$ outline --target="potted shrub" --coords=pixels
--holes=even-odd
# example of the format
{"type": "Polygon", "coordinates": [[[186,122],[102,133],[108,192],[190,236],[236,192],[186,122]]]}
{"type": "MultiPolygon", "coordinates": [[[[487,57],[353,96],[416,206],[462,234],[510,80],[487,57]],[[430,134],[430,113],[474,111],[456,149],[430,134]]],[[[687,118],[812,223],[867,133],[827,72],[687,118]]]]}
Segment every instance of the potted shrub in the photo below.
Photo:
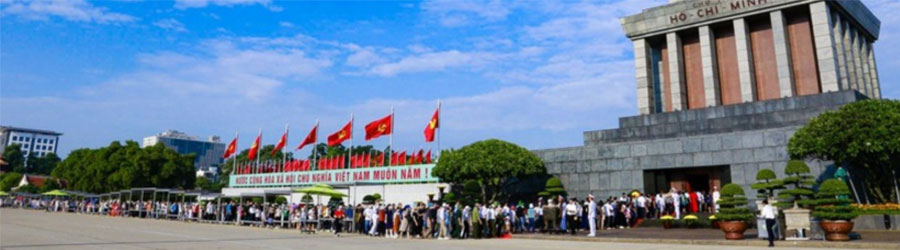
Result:
{"type": "Polygon", "coordinates": [[[670,229],[672,226],[672,222],[674,221],[674,217],[670,215],[665,215],[659,218],[662,224],[665,229],[670,229]]]}
{"type": "Polygon", "coordinates": [[[713,229],[720,229],[719,222],[716,216],[714,215],[712,215],[708,217],[709,220],[713,229]]]}
{"type": "MultiPolygon", "coordinates": [[[[773,199],[776,190],[784,188],[781,181],[777,179],[777,177],[774,171],[770,169],[760,169],[756,175],[757,182],[751,185],[751,188],[757,190],[756,208],[763,208],[762,200],[768,200],[770,204],[775,204],[777,201],[773,199]]],[[[756,218],[757,228],[765,228],[766,224],[765,219],[761,218],[756,218]]],[[[759,230],[758,238],[768,238],[767,231],[759,230]]],[[[777,230],[774,232],[777,237],[779,234],[777,230]]]]}
{"type": "Polygon", "coordinates": [[[716,216],[719,221],[719,225],[725,234],[725,238],[729,240],[740,240],[744,238],[743,234],[747,227],[747,221],[753,219],[754,215],[747,206],[747,199],[743,190],[739,185],[731,183],[723,186],[719,203],[720,209],[716,216]]]}
{"type": "Polygon", "coordinates": [[[693,229],[699,227],[701,223],[700,222],[697,216],[693,214],[689,214],[691,215],[686,215],[683,219],[685,223],[689,229],[693,229]]]}
{"type": "Polygon", "coordinates": [[[773,205],[783,209],[785,224],[785,232],[795,232],[796,238],[807,238],[803,232],[810,230],[810,212],[809,208],[816,204],[813,198],[814,192],[810,187],[815,183],[815,179],[810,173],[810,169],[803,160],[792,160],[787,163],[784,171],[786,176],[781,182],[789,189],[778,192],[778,202],[773,205]]]}
{"type": "Polygon", "coordinates": [[[816,196],[816,206],[811,215],[821,220],[820,224],[823,230],[826,234],[826,240],[833,241],[848,241],[850,233],[853,227],[853,223],[851,220],[858,216],[856,209],[849,204],[853,201],[848,198],[850,194],[849,187],[841,180],[836,178],[827,180],[820,186],[816,196]]]}

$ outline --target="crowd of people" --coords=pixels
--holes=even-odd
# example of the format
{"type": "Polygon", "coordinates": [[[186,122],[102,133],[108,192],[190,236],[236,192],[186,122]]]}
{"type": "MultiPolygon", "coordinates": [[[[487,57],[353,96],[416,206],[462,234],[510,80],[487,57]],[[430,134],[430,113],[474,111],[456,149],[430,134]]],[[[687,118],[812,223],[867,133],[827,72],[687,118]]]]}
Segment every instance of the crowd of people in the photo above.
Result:
{"type": "Polygon", "coordinates": [[[343,233],[357,233],[374,237],[447,239],[490,238],[506,237],[517,233],[575,234],[579,231],[587,231],[589,236],[595,236],[597,229],[623,229],[632,227],[645,219],[671,215],[677,218],[685,214],[715,211],[719,192],[683,192],[673,189],[668,192],[656,194],[623,193],[619,196],[597,201],[591,194],[582,200],[560,196],[535,200],[527,204],[521,201],[507,204],[496,203],[467,205],[459,202],[453,204],[434,202],[409,204],[393,203],[360,204],[348,206],[338,203],[324,205],[275,203],[271,202],[222,200],[178,201],[134,201],[87,199],[82,200],[52,199],[20,196],[3,204],[21,208],[41,209],[50,212],[73,212],[98,215],[180,220],[213,223],[233,223],[261,227],[294,229],[308,233],[325,231],[339,235],[343,233]]]}

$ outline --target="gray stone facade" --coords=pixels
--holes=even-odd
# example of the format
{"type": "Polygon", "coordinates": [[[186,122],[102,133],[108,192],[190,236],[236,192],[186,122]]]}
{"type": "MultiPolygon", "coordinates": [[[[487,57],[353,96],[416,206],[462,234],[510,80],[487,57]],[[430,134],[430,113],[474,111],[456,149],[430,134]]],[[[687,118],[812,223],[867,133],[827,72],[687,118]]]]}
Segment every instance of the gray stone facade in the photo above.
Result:
{"type": "MultiPolygon", "coordinates": [[[[534,151],[544,162],[549,173],[560,178],[569,194],[581,198],[590,193],[599,197],[615,195],[635,189],[653,193],[659,190],[644,190],[644,172],[648,170],[711,166],[727,166],[730,173],[730,182],[743,185],[751,197],[756,194],[748,186],[754,182],[756,172],[763,167],[773,169],[782,179],[785,165],[789,158],[786,147],[789,139],[797,129],[822,112],[836,109],[842,105],[868,98],[863,94],[853,90],[790,97],[773,100],[619,118],[620,128],[584,132],[584,146],[538,150],[534,151]]],[[[825,169],[829,162],[807,162],[816,176],[825,169]]]]}

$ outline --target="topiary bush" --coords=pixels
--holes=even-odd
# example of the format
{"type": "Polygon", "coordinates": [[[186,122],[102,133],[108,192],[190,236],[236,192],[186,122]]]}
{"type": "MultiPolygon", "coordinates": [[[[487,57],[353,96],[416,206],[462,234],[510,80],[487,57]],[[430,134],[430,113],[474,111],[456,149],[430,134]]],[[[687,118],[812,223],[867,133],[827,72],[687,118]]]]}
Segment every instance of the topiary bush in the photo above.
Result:
{"type": "Polygon", "coordinates": [[[795,200],[798,206],[808,208],[815,205],[816,201],[813,199],[814,191],[809,187],[815,184],[815,178],[810,174],[810,169],[804,161],[800,160],[792,160],[787,163],[785,170],[786,177],[780,181],[786,186],[790,185],[789,189],[779,192],[778,196],[779,202],[774,205],[782,208],[793,207],[795,200]]]}
{"type": "Polygon", "coordinates": [[[744,191],[739,185],[731,183],[724,186],[723,187],[720,193],[721,197],[718,203],[720,207],[719,213],[717,213],[717,218],[722,221],[748,221],[754,218],[753,214],[747,206],[747,199],[744,191]]]}
{"type": "Polygon", "coordinates": [[[555,177],[550,177],[545,184],[545,191],[543,192],[547,192],[550,195],[566,195],[566,192],[560,179],[559,179],[555,177]]]}
{"type": "Polygon", "coordinates": [[[829,179],[822,183],[818,191],[815,195],[816,199],[816,206],[812,214],[815,217],[824,220],[852,220],[858,216],[856,209],[849,204],[853,201],[849,197],[850,191],[846,184],[840,179],[835,178],[833,179],[829,179]]]}
{"type": "Polygon", "coordinates": [[[757,197],[761,199],[767,199],[775,195],[775,190],[780,189],[784,189],[781,181],[776,179],[777,177],[774,171],[770,169],[761,169],[757,172],[756,179],[758,182],[751,185],[751,188],[757,190],[757,197]]]}

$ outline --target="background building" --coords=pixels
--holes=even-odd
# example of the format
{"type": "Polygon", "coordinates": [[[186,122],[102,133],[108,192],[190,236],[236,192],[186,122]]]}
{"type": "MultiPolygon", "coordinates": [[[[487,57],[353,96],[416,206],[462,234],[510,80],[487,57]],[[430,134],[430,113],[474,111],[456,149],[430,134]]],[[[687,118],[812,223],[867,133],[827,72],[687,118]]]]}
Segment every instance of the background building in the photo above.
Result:
{"type": "Polygon", "coordinates": [[[50,153],[58,154],[57,153],[59,138],[62,134],[54,131],[5,126],[0,126],[0,141],[3,145],[0,149],[0,155],[5,151],[6,147],[12,144],[17,144],[21,147],[23,154],[26,158],[33,153],[38,157],[42,157],[50,153]]]}
{"type": "Polygon", "coordinates": [[[173,130],[168,130],[154,136],[144,137],[142,147],[146,147],[155,145],[160,142],[167,147],[172,149],[181,154],[188,154],[192,153],[196,155],[194,163],[196,169],[209,173],[218,173],[218,169],[223,163],[222,155],[223,156],[226,145],[220,141],[219,136],[211,136],[206,140],[202,140],[195,137],[189,136],[181,132],[173,130]]]}
{"type": "MultiPolygon", "coordinates": [[[[872,45],[878,37],[880,22],[860,1],[798,0],[677,0],[622,19],[623,29],[634,45],[639,116],[619,118],[619,128],[584,132],[584,146],[534,151],[544,161],[550,173],[560,178],[569,194],[582,197],[589,193],[602,196],[619,195],[635,189],[654,194],[674,188],[684,191],[708,191],[728,183],[741,184],[753,196],[756,191],[749,188],[758,169],[772,169],[782,178],[788,157],[786,145],[796,130],[824,111],[836,109],[845,104],[869,98],[880,98],[880,88],[872,45]]],[[[815,175],[835,170],[832,162],[807,162],[815,175]]]]}

